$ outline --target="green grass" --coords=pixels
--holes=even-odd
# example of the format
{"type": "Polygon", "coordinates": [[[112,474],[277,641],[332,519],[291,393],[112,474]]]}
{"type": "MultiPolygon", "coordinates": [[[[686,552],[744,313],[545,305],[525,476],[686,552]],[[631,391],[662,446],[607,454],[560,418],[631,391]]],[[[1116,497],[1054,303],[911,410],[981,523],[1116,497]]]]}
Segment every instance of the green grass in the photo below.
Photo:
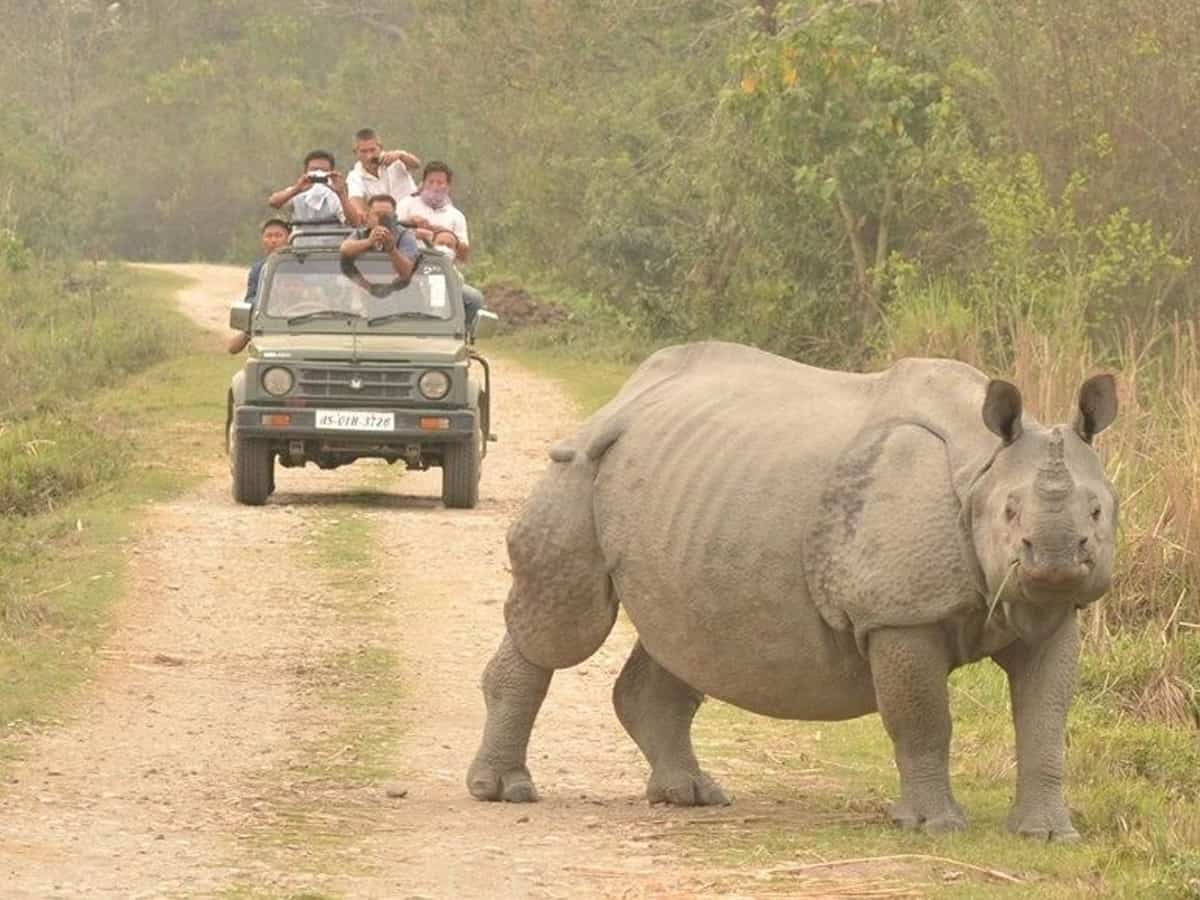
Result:
{"type": "Polygon", "coordinates": [[[488,341],[482,348],[485,354],[491,351],[512,358],[524,365],[556,380],[564,387],[583,415],[591,414],[611,398],[636,367],[632,364],[585,360],[580,359],[567,350],[550,347],[530,348],[521,344],[518,338],[505,336],[488,341]]]}
{"type": "Polygon", "coordinates": [[[802,723],[767,720],[717,702],[704,705],[694,732],[699,756],[746,805],[777,804],[764,816],[733,829],[693,829],[682,842],[719,864],[758,872],[821,861],[878,857],[880,862],[851,865],[854,875],[920,883],[922,892],[935,897],[1011,896],[1016,887],[967,867],[998,870],[1026,882],[1018,889],[1025,897],[1187,897],[1200,893],[1200,745],[1194,732],[1131,721],[1081,694],[1074,705],[1069,732],[1067,798],[1085,840],[1079,845],[1034,843],[1006,833],[1005,819],[1014,785],[1013,742],[1005,680],[998,668],[985,662],[956,672],[952,679],[955,732],[952,749],[952,777],[957,796],[972,822],[965,834],[934,837],[898,831],[887,822],[886,809],[899,790],[890,744],[877,715],[842,723],[802,723]],[[957,868],[942,861],[881,859],[905,854],[946,857],[967,865],[957,868]]]}
{"type": "MultiPolygon", "coordinates": [[[[93,474],[38,514],[0,518],[0,685],[0,722],[8,723],[10,736],[64,712],[63,703],[92,670],[96,651],[105,637],[110,607],[123,591],[132,521],[145,502],[171,496],[203,476],[221,446],[225,391],[229,376],[239,363],[218,349],[216,339],[195,327],[174,309],[170,296],[184,281],[167,274],[129,273],[130,313],[146,317],[164,328],[174,335],[170,357],[90,393],[81,389],[74,400],[57,399],[63,420],[93,422],[105,446],[101,452],[120,455],[120,464],[93,474]]],[[[1,752],[15,756],[19,745],[9,740],[1,752]]],[[[90,450],[94,433],[75,448],[81,452],[90,450]]]]}
{"type": "Polygon", "coordinates": [[[225,900],[336,900],[340,895],[312,892],[283,892],[257,886],[253,884],[243,882],[221,891],[217,896],[225,900]]]}
{"type": "Polygon", "coordinates": [[[7,273],[0,280],[0,514],[26,516],[48,511],[94,484],[112,481],[124,471],[130,459],[125,452],[123,422],[98,412],[90,403],[101,390],[116,388],[160,362],[185,356],[195,332],[169,304],[167,280],[142,277],[116,266],[62,267],[7,273]]]}

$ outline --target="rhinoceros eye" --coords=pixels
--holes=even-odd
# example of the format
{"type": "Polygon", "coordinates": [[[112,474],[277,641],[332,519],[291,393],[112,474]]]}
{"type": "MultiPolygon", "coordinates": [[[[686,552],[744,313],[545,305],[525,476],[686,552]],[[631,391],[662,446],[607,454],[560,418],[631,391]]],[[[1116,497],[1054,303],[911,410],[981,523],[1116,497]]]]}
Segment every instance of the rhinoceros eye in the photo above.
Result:
{"type": "Polygon", "coordinates": [[[1017,519],[1019,512],[1019,507],[1015,500],[1010,498],[1006,504],[1004,513],[1006,522],[1010,523],[1017,519]]]}
{"type": "Polygon", "coordinates": [[[1097,502],[1092,508],[1091,513],[1091,517],[1093,521],[1099,521],[1102,514],[1102,510],[1101,506],[1097,502]]]}

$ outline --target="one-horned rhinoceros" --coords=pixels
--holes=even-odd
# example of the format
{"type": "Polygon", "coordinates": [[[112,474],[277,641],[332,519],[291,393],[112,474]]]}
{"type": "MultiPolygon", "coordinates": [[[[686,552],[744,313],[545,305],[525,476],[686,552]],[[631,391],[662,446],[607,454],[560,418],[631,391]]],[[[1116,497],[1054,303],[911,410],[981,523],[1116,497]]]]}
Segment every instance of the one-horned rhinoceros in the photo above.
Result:
{"type": "Polygon", "coordinates": [[[1023,834],[1056,839],[1077,838],[1062,793],[1065,724],[1074,685],[1079,641],[1076,611],[1108,590],[1111,577],[1118,501],[1091,443],[1116,415],[1116,385],[1108,374],[1084,382],[1071,424],[1046,427],[1024,414],[1018,389],[956,361],[908,359],[874,375],[820,370],[735,344],[702,343],[664,349],[646,360],[612,401],[551,452],[552,464],[507,535],[514,581],[505,607],[507,633],[482,678],[488,716],[481,746],[468,774],[469,791],[482,800],[533,801],[537,796],[526,763],[527,742],[554,669],[576,665],[599,649],[623,604],[640,638],[613,688],[617,716],[651,764],[647,798],[682,805],[728,803],[725,792],[699,768],[690,740],[692,718],[705,694],[769,717],[836,721],[879,711],[893,743],[902,786],[891,816],[901,826],[939,831],[966,827],[949,785],[948,672],[989,656],[1008,673],[1016,731],[1017,787],[1008,825],[1023,834]]]}

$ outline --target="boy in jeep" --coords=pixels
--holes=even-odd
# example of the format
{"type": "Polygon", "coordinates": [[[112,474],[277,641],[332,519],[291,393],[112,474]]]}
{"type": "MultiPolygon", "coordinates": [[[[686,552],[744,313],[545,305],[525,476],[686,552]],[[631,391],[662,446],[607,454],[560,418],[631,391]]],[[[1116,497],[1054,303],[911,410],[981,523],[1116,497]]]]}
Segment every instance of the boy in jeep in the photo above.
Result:
{"type": "MultiPolygon", "coordinates": [[[[290,232],[290,224],[279,218],[269,218],[261,226],[260,241],[264,255],[252,264],[247,274],[247,286],[244,302],[255,304],[261,272],[268,256],[276,250],[287,245],[290,232]]],[[[246,347],[249,341],[249,334],[242,332],[235,332],[226,340],[226,347],[229,353],[236,354],[246,347]]]]}

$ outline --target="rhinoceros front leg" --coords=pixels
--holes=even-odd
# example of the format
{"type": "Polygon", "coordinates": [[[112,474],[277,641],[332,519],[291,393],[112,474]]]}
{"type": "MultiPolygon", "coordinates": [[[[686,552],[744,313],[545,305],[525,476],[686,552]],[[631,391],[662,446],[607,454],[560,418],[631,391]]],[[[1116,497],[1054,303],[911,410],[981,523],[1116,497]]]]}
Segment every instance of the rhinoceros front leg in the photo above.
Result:
{"type": "Polygon", "coordinates": [[[1008,827],[1016,833],[1045,840],[1066,841],[1079,840],[1063,797],[1063,781],[1066,721],[1075,686],[1080,639],[1076,615],[1072,609],[1065,621],[1047,638],[1034,646],[1018,641],[992,657],[1008,674],[1016,735],[1017,763],[1017,784],[1016,797],[1009,816],[1008,827]]]}
{"type": "Polygon", "coordinates": [[[958,831],[966,827],[965,816],[953,797],[949,780],[949,750],[951,730],[947,685],[949,664],[945,641],[938,628],[883,628],[870,634],[868,652],[878,707],[885,727],[893,742],[901,786],[901,798],[892,806],[891,815],[894,822],[906,829],[922,828],[930,832],[958,831]]]}
{"type": "Polygon", "coordinates": [[[527,747],[535,720],[547,692],[553,671],[536,666],[521,656],[507,632],[500,646],[485,670],[482,681],[487,713],[482,743],[469,770],[467,780],[469,791],[476,799],[515,802],[534,802],[539,798],[526,765],[527,747]]]}
{"type": "Polygon", "coordinates": [[[678,805],[727,805],[730,801],[720,786],[701,770],[695,756],[690,736],[691,723],[704,696],[660,666],[638,641],[614,686],[613,701],[619,720],[644,754],[652,769],[645,794],[651,803],[662,802],[678,805]]]}

